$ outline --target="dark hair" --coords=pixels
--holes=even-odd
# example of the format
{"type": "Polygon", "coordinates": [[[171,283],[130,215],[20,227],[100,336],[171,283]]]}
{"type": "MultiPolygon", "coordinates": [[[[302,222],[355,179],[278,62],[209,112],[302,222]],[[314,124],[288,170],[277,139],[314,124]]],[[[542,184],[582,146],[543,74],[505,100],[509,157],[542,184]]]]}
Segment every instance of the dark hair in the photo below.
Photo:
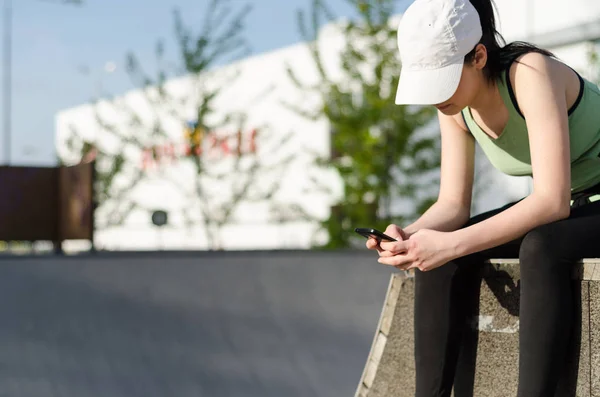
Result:
{"type": "MultiPolygon", "coordinates": [[[[502,72],[509,68],[513,61],[520,56],[530,52],[536,52],[551,57],[555,55],[530,43],[519,41],[513,42],[506,45],[503,37],[496,29],[496,21],[494,12],[495,6],[493,0],[469,0],[477,11],[479,15],[483,33],[480,42],[487,48],[487,63],[483,70],[485,76],[489,82],[493,82],[500,78],[502,72]]],[[[465,56],[465,63],[472,62],[475,56],[475,47],[470,53],[465,56]]]]}

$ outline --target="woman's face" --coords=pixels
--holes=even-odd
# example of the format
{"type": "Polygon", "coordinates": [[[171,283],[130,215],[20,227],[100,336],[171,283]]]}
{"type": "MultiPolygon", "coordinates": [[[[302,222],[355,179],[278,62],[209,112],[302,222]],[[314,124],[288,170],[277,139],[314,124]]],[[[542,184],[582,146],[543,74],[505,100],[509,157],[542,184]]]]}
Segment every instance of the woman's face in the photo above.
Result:
{"type": "Polygon", "coordinates": [[[480,91],[486,83],[483,73],[483,69],[487,60],[487,52],[484,45],[480,44],[476,48],[475,58],[470,62],[465,62],[458,87],[453,96],[446,101],[435,106],[439,111],[446,115],[454,115],[460,113],[461,110],[472,104],[480,91]]]}

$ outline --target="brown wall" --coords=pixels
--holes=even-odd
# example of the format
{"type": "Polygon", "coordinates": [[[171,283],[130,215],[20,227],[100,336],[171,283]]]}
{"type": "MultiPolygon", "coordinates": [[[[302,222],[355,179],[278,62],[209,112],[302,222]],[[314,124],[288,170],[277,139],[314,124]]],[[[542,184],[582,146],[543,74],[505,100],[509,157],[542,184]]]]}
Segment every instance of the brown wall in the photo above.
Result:
{"type": "Polygon", "coordinates": [[[57,224],[58,220],[56,208],[58,200],[57,189],[58,174],[56,168],[34,167],[22,167],[0,166],[0,240],[55,240],[58,232],[57,224]]]}
{"type": "Polygon", "coordinates": [[[60,236],[61,240],[74,239],[85,239],[92,240],[93,228],[93,163],[87,163],[69,167],[62,167],[58,170],[59,174],[59,191],[60,203],[59,212],[60,236]]]}
{"type": "Polygon", "coordinates": [[[57,241],[67,239],[91,239],[93,234],[92,184],[94,163],[88,163],[75,166],[55,168],[49,167],[26,167],[0,166],[0,239],[5,241],[16,240],[28,241],[43,240],[57,241]]]}

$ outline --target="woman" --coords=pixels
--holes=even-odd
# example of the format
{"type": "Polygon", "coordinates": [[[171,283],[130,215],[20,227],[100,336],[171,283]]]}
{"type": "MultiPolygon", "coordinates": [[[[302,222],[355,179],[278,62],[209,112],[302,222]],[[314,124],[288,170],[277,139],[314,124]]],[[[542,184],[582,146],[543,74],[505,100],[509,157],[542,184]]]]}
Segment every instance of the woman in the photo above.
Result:
{"type": "Polygon", "coordinates": [[[385,232],[397,238],[397,242],[367,241],[367,248],[379,251],[379,262],[402,269],[415,269],[415,352],[417,397],[450,396],[461,339],[471,315],[473,291],[480,286],[474,273],[485,259],[495,257],[519,257],[521,269],[519,384],[518,397],[548,397],[554,394],[564,361],[575,315],[571,276],[574,264],[579,258],[600,256],[600,202],[589,202],[588,197],[599,191],[600,173],[600,90],[546,51],[525,43],[500,44],[501,37],[496,30],[492,0],[416,0],[404,14],[397,32],[402,66],[396,104],[435,105],[438,110],[442,146],[441,183],[438,201],[414,223],[403,228],[391,224],[385,232]],[[524,199],[470,219],[475,141],[481,146],[493,165],[509,175],[532,175],[534,191],[524,199]]]}

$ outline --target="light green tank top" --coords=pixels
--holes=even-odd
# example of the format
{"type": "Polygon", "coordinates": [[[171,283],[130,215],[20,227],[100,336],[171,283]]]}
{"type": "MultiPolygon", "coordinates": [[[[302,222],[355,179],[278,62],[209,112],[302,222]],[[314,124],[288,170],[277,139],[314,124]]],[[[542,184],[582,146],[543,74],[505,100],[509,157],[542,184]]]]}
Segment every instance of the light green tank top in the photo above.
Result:
{"type": "MultiPolygon", "coordinates": [[[[599,87],[578,75],[581,83],[579,97],[569,111],[569,123],[571,166],[571,189],[573,193],[581,191],[600,183],[600,91],[599,87]]],[[[466,125],[490,161],[498,170],[509,175],[518,176],[532,176],[532,172],[528,134],[525,120],[520,111],[509,79],[509,70],[507,69],[498,85],[501,96],[509,112],[509,117],[506,127],[499,137],[495,139],[486,134],[476,123],[469,108],[463,109],[462,114],[466,125]]]]}

